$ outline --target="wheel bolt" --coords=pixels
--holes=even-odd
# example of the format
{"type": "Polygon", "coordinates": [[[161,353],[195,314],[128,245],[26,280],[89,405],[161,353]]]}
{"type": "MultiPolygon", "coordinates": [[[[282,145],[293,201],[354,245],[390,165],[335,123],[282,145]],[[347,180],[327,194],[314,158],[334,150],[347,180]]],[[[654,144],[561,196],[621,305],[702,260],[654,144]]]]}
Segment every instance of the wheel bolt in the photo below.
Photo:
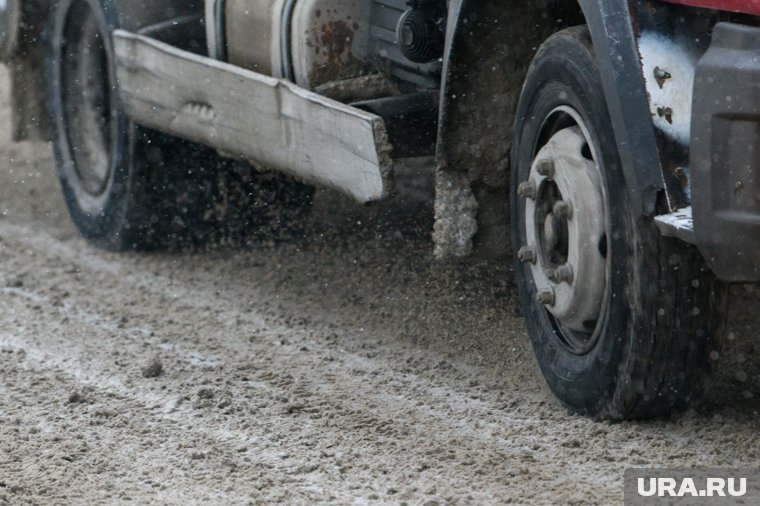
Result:
{"type": "Polygon", "coordinates": [[[554,176],[555,170],[555,162],[551,159],[542,159],[537,162],[536,170],[539,175],[550,178],[554,176]]]}
{"type": "Polygon", "coordinates": [[[554,204],[553,211],[554,215],[560,218],[566,220],[571,218],[572,212],[572,207],[570,203],[566,201],[559,201],[554,204]]]}
{"type": "Polygon", "coordinates": [[[563,282],[570,284],[573,282],[574,277],[574,273],[571,264],[566,264],[553,269],[546,269],[545,273],[548,279],[555,284],[559,284],[563,282]]]}
{"type": "Polygon", "coordinates": [[[558,278],[560,282],[565,282],[569,284],[572,284],[574,280],[574,272],[572,267],[569,263],[561,266],[557,270],[558,278]]]}
{"type": "Polygon", "coordinates": [[[537,260],[537,256],[535,251],[533,247],[527,246],[523,246],[518,253],[518,257],[521,262],[526,263],[535,264],[537,260]]]}
{"type": "Polygon", "coordinates": [[[518,194],[521,198],[535,200],[537,193],[535,184],[531,181],[527,181],[520,184],[518,188],[518,194]]]}
{"type": "Polygon", "coordinates": [[[537,302],[545,306],[552,306],[555,304],[556,298],[554,290],[551,288],[540,291],[535,298],[537,302]]]}

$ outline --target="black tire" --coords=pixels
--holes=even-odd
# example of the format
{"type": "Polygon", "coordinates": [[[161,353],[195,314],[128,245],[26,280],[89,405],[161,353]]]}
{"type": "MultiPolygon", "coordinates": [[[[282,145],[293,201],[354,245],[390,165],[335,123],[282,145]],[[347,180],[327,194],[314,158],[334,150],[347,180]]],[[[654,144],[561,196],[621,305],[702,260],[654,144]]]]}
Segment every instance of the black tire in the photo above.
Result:
{"type": "Polygon", "coordinates": [[[530,68],[520,100],[512,155],[511,196],[512,239],[515,251],[527,242],[526,202],[519,194],[518,185],[529,177],[534,158],[557,126],[552,124],[552,113],[559,107],[570,107],[579,113],[599,153],[597,163],[601,170],[607,200],[606,209],[609,230],[603,248],[608,267],[605,292],[599,319],[586,349],[572,346],[572,336],[537,299],[537,285],[525,257],[515,259],[515,271],[528,332],[542,372],[552,390],[564,405],[581,414],[599,419],[628,419],[657,417],[680,411],[699,402],[710,366],[709,355],[717,346],[715,337],[725,311],[726,290],[711,274],[694,248],[661,237],[651,217],[639,216],[633,208],[619,158],[591,39],[586,27],[575,27],[555,34],[541,46],[530,68]]]}
{"type": "Polygon", "coordinates": [[[51,4],[46,35],[46,66],[51,132],[55,158],[64,195],[71,217],[83,236],[99,246],[112,250],[170,248],[228,240],[236,242],[283,231],[282,223],[301,223],[299,208],[311,200],[311,189],[275,175],[260,175],[248,165],[223,160],[211,150],[132,124],[119,107],[111,33],[121,26],[120,19],[139,20],[139,3],[113,0],[54,0],[51,4]]]}

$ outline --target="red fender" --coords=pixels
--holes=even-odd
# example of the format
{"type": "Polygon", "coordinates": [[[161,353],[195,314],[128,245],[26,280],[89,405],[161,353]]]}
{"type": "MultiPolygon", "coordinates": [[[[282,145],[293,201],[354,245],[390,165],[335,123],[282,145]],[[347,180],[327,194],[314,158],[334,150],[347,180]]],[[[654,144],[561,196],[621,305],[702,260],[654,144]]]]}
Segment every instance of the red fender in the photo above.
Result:
{"type": "Polygon", "coordinates": [[[669,3],[699,7],[720,10],[737,12],[760,15],[760,0],[662,0],[669,3]]]}

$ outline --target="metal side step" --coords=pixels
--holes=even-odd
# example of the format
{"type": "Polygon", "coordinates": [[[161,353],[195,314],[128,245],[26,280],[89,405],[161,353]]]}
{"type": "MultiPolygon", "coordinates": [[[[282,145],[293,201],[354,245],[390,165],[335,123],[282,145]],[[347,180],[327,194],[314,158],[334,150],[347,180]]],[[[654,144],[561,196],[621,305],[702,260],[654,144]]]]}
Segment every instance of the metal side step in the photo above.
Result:
{"type": "Polygon", "coordinates": [[[148,37],[120,30],[114,33],[117,72],[121,100],[127,115],[137,123],[206,145],[232,155],[246,158],[264,167],[283,171],[309,182],[334,188],[363,203],[383,199],[393,191],[392,151],[383,119],[376,115],[321,96],[290,83],[181,50],[148,37]]]}
{"type": "Polygon", "coordinates": [[[691,244],[696,244],[696,240],[694,232],[694,224],[692,214],[692,207],[690,206],[669,214],[659,216],[654,219],[662,235],[666,237],[676,238],[691,244]]]}

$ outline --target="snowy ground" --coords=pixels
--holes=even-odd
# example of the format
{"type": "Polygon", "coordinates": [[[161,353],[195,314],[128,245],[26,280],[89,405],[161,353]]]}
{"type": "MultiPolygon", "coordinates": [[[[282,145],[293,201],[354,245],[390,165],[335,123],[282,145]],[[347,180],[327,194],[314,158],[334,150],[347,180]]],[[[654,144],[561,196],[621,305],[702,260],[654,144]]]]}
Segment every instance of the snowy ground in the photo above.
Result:
{"type": "MultiPolygon", "coordinates": [[[[758,361],[758,306],[754,289],[735,289],[734,310],[719,363],[720,373],[708,408],[670,421],[614,424],[596,423],[570,414],[558,405],[541,380],[519,315],[509,272],[495,264],[440,266],[430,258],[429,178],[408,167],[403,185],[413,188],[383,213],[357,212],[335,197],[320,194],[313,229],[306,240],[275,247],[178,254],[110,254],[94,248],[78,237],[64,210],[47,144],[9,144],[5,122],[0,131],[0,504],[37,504],[131,502],[137,504],[238,504],[283,501],[298,503],[491,504],[517,503],[610,504],[622,502],[622,476],[626,466],[754,466],[760,463],[758,361]]],[[[7,122],[7,75],[0,69],[0,121],[7,122]]]]}

